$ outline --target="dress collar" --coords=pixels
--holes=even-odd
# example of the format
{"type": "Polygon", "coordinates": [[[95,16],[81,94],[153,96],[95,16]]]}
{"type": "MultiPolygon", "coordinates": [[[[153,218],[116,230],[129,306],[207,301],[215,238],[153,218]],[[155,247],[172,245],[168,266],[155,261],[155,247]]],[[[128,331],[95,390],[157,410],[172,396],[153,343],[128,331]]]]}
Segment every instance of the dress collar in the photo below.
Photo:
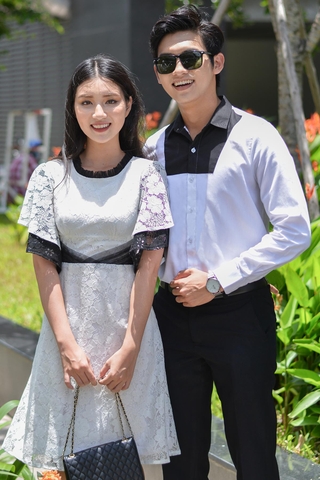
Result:
{"type": "Polygon", "coordinates": [[[82,167],[80,156],[73,160],[73,164],[76,170],[80,175],[91,178],[105,178],[114,176],[120,173],[130,161],[132,157],[132,155],[126,152],[124,156],[121,160],[114,168],[104,171],[93,171],[87,170],[82,167]]]}

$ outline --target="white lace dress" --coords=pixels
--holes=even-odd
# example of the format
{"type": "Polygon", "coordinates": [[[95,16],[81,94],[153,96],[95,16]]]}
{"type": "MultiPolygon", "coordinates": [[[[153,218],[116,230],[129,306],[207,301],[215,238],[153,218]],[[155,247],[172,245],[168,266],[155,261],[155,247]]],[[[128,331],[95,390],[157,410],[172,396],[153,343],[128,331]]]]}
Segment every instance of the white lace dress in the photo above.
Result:
{"type": "MultiPolygon", "coordinates": [[[[69,164],[67,177],[62,161],[53,160],[39,166],[30,180],[19,222],[29,227],[28,250],[53,261],[59,270],[68,317],[76,340],[89,357],[97,378],[104,361],[121,346],[125,333],[129,308],[129,298],[134,276],[134,269],[131,258],[137,263],[142,249],[162,248],[166,244],[167,230],[172,224],[165,184],[160,166],[155,162],[126,155],[117,168],[98,178],[81,169],[79,160],[69,164]]],[[[63,470],[62,455],[73,407],[73,391],[65,387],[60,356],[53,333],[45,315],[33,365],[31,375],[3,445],[5,450],[32,467],[63,470]]],[[[157,464],[169,462],[169,456],[180,454],[167,388],[161,339],[154,312],[150,312],[130,389],[120,393],[131,424],[142,463],[157,464]]],[[[118,439],[122,436],[114,396],[107,388],[100,386],[87,386],[80,389],[75,428],[75,451],[91,446],[118,439]]]]}

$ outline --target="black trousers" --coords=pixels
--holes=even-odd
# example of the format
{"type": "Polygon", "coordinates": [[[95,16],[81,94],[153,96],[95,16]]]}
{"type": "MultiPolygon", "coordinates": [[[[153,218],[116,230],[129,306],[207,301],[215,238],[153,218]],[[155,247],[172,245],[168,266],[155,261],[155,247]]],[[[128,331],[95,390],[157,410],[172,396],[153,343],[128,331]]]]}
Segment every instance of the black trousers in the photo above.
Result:
{"type": "Polygon", "coordinates": [[[202,306],[190,308],[178,304],[170,291],[160,288],[155,297],[154,306],[160,329],[164,346],[168,385],[182,455],[171,457],[171,463],[163,465],[164,480],[207,480],[209,469],[208,455],[211,439],[211,396],[214,381],[222,404],[227,441],[231,456],[237,471],[237,480],[279,480],[279,472],[275,456],[276,442],[276,419],[272,391],[275,378],[276,342],[274,309],[269,287],[267,286],[247,293],[216,299],[202,306]]]}

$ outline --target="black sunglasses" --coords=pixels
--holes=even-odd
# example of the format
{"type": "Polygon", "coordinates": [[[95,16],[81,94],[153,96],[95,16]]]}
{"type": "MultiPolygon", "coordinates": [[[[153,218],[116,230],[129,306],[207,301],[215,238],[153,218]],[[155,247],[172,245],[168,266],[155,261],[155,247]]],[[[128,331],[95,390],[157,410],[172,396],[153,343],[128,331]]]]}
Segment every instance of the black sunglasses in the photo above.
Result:
{"type": "Polygon", "coordinates": [[[213,54],[205,51],[190,50],[182,52],[180,55],[168,54],[163,54],[157,58],[153,60],[153,62],[157,69],[158,73],[163,74],[167,74],[171,73],[175,70],[176,66],[177,58],[179,58],[182,65],[185,69],[190,70],[197,69],[202,66],[202,60],[203,54],[205,54],[213,56],[213,54]]]}

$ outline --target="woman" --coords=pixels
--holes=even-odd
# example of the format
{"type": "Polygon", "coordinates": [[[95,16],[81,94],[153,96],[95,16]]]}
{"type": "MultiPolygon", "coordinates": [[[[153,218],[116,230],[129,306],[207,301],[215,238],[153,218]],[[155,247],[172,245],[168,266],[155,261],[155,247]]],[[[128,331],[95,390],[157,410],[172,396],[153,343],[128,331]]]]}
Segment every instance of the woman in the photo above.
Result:
{"type": "Polygon", "coordinates": [[[121,433],[114,393],[120,391],[135,437],[142,464],[157,464],[169,462],[169,456],[179,453],[165,376],[162,346],[152,304],[158,269],[167,243],[167,233],[172,224],[162,169],[155,163],[142,158],[139,134],[143,113],[142,103],[131,74],[121,63],[107,56],[99,55],[83,62],[76,68],[68,88],[65,118],[65,138],[61,156],[38,167],[30,180],[19,222],[29,228],[28,252],[33,253],[35,271],[45,315],[30,378],[4,443],[4,449],[33,467],[59,470],[64,478],[62,456],[73,405],[73,388],[76,382],[81,388],[77,410],[74,451],[121,438],[121,433]]]}

